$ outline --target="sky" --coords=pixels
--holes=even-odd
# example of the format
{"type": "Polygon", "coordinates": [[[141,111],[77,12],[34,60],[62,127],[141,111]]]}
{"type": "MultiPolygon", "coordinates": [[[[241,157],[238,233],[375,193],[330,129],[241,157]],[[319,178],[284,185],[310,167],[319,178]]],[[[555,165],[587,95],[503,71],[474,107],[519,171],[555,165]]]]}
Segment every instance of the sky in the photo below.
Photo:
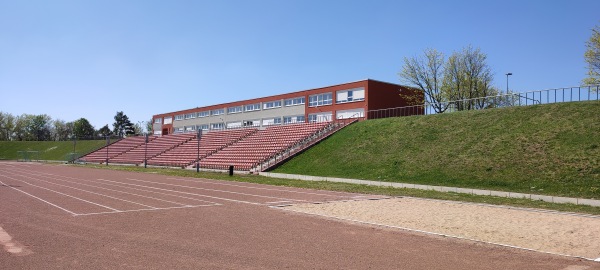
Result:
{"type": "Polygon", "coordinates": [[[111,129],[116,112],[123,111],[134,124],[150,120],[152,115],[211,105],[310,89],[366,79],[405,84],[398,75],[405,57],[421,56],[425,49],[432,48],[449,55],[470,45],[486,54],[488,64],[495,75],[494,86],[506,90],[506,72],[514,73],[509,79],[509,89],[520,92],[564,87],[579,86],[587,71],[583,56],[592,28],[600,23],[600,0],[480,1],[286,0],[192,0],[75,0],[0,0],[0,111],[14,115],[43,114],[69,122],[85,117],[97,129],[108,124],[111,129]]]}

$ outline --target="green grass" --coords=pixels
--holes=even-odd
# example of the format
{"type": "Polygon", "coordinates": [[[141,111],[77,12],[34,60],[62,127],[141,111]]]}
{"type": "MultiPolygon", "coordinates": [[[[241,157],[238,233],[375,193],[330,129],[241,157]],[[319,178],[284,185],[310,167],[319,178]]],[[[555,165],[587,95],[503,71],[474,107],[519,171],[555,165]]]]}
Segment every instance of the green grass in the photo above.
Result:
{"type": "MultiPolygon", "coordinates": [[[[30,156],[34,159],[57,161],[65,161],[74,150],[74,145],[73,141],[0,141],[0,160],[15,160],[22,159],[24,156],[19,156],[18,151],[38,151],[38,156],[30,156]]],[[[88,153],[105,145],[106,145],[106,140],[84,140],[80,141],[77,141],[75,145],[75,152],[79,153],[80,155],[88,153]]]]}
{"type": "Polygon", "coordinates": [[[475,111],[467,111],[438,115],[392,118],[364,121],[351,125],[279,167],[273,172],[425,184],[486,189],[560,196],[600,199],[600,101],[590,101],[475,111]]]}
{"type": "Polygon", "coordinates": [[[198,173],[192,170],[173,169],[161,168],[146,168],[134,166],[116,166],[112,165],[108,166],[94,165],[73,165],[91,168],[106,169],[139,172],[150,173],[173,176],[212,179],[263,184],[280,186],[348,192],[366,194],[373,194],[391,196],[405,196],[469,202],[530,208],[546,209],[551,210],[567,212],[573,212],[600,215],[600,207],[595,207],[583,205],[563,204],[551,203],[526,199],[504,198],[498,197],[473,195],[448,192],[429,191],[413,189],[383,187],[331,182],[317,181],[308,181],[272,178],[257,175],[237,174],[230,176],[225,173],[202,172],[198,173]]]}

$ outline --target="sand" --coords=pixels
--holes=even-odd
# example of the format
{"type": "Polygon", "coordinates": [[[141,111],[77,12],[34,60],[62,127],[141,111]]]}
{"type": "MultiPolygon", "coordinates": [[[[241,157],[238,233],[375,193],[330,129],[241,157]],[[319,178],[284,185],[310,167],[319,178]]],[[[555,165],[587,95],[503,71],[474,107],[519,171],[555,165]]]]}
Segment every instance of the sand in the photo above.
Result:
{"type": "Polygon", "coordinates": [[[333,202],[318,204],[302,204],[289,206],[284,209],[300,212],[354,221],[378,224],[428,232],[464,238],[525,248],[540,251],[582,257],[590,259],[600,259],[600,216],[586,215],[549,211],[447,201],[401,197],[388,199],[333,202]]]}

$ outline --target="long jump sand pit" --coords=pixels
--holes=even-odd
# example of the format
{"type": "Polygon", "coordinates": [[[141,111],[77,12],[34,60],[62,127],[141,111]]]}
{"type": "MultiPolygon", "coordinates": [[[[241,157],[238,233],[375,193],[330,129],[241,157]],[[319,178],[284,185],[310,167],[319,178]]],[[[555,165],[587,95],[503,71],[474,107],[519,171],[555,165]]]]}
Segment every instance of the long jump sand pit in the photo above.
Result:
{"type": "Polygon", "coordinates": [[[317,204],[301,204],[284,207],[284,209],[305,213],[364,223],[375,224],[469,239],[512,246],[539,251],[600,260],[600,216],[584,215],[538,210],[446,201],[402,197],[378,200],[371,200],[332,202],[317,204]]]}

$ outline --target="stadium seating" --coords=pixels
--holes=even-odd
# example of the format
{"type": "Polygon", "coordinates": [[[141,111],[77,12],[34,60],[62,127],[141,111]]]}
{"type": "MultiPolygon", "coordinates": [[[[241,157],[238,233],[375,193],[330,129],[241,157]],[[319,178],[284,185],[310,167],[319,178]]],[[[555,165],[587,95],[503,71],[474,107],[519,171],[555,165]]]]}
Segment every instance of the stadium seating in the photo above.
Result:
{"type": "Polygon", "coordinates": [[[256,128],[244,128],[240,129],[213,131],[206,133],[201,136],[199,149],[195,133],[193,139],[177,147],[163,153],[149,160],[147,164],[161,166],[185,167],[190,165],[196,161],[198,157],[203,158],[249,135],[258,131],[256,128]]]}
{"type": "MultiPolygon", "coordinates": [[[[80,158],[78,160],[90,163],[101,163],[105,162],[107,158],[111,159],[128,151],[145,143],[145,137],[141,136],[136,136],[132,137],[128,137],[120,140],[102,148],[95,151],[80,158]]],[[[157,137],[152,137],[148,139],[151,140],[155,139],[157,137]]]]}
{"type": "Polygon", "coordinates": [[[147,144],[144,143],[121,154],[109,159],[109,163],[136,164],[142,164],[145,159],[150,159],[166,151],[193,139],[197,136],[192,133],[184,133],[182,134],[178,134],[167,136],[155,137],[157,136],[150,136],[147,144]]]}
{"type": "Polygon", "coordinates": [[[199,143],[196,133],[187,133],[148,137],[149,142],[145,144],[145,137],[130,137],[114,143],[80,158],[81,161],[95,163],[104,163],[108,157],[110,163],[141,165],[146,159],[148,165],[156,166],[183,167],[194,166],[199,159],[200,168],[226,170],[233,165],[235,170],[248,171],[265,170],[279,163],[292,155],[309,147],[355,120],[350,121],[341,121],[317,123],[302,123],[283,125],[275,125],[264,128],[242,128],[207,132],[202,134],[199,143]]]}

